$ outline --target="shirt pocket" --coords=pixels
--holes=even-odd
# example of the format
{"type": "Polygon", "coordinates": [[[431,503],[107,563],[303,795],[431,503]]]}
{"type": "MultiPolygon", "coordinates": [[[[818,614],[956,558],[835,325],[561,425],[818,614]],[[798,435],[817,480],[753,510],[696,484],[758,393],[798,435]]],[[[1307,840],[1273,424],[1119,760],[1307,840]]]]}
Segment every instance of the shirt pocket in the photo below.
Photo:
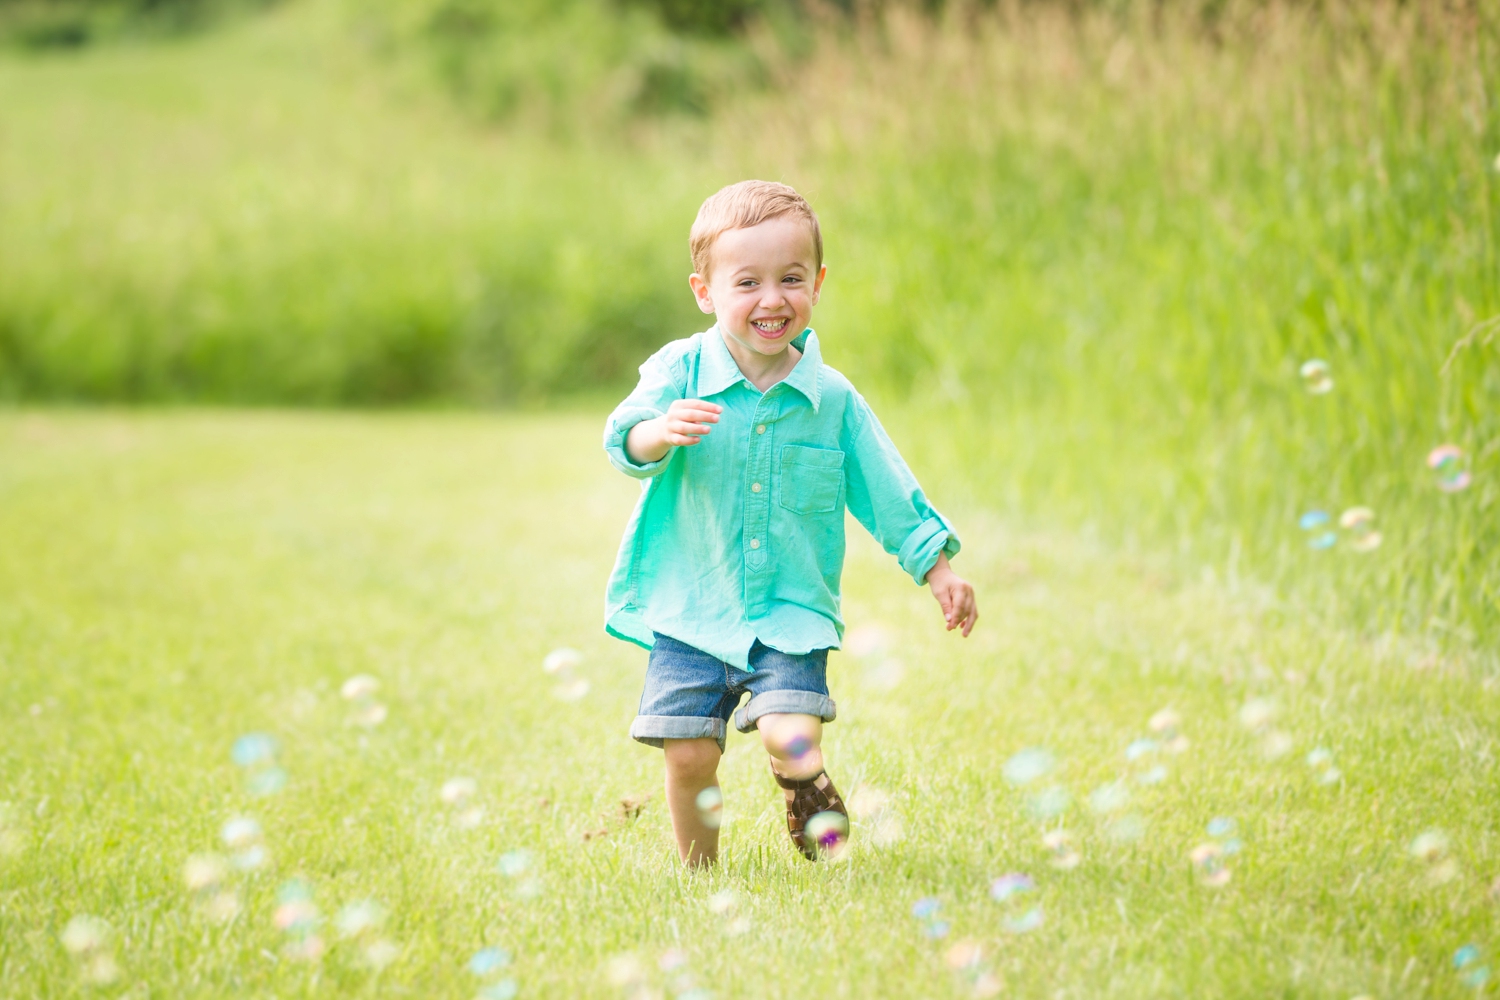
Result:
{"type": "Polygon", "coordinates": [[[798,514],[828,513],[837,510],[841,500],[844,481],[843,467],[845,455],[841,450],[795,445],[782,447],[779,480],[779,503],[784,508],[798,514]]]}

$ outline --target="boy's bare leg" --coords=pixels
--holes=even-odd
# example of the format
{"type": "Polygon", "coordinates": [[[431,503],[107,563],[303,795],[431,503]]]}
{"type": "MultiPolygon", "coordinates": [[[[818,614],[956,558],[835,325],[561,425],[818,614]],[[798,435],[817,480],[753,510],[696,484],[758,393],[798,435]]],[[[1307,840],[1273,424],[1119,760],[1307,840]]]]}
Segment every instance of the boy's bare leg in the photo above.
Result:
{"type": "Polygon", "coordinates": [[[811,715],[774,713],[762,716],[756,722],[764,747],[771,756],[773,769],[783,777],[799,780],[817,776],[824,768],[820,746],[823,723],[819,717],[811,715]]]}
{"type": "Polygon", "coordinates": [[[719,830],[705,825],[699,813],[697,797],[706,788],[717,785],[716,770],[722,754],[715,739],[711,738],[665,739],[666,794],[675,837],[681,858],[692,868],[716,861],[719,830]]]}

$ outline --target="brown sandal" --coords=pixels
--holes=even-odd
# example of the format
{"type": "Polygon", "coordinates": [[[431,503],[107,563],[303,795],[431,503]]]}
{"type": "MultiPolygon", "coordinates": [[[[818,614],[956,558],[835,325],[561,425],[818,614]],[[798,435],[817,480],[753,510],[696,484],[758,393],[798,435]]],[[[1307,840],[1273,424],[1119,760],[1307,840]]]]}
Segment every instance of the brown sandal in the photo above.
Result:
{"type": "Polygon", "coordinates": [[[847,809],[825,770],[806,780],[789,779],[776,772],[773,763],[771,770],[776,782],[784,791],[787,807],[787,823],[790,836],[794,844],[803,856],[810,860],[818,860],[820,849],[830,849],[836,846],[833,842],[820,844],[816,830],[811,837],[806,829],[809,820],[822,813],[831,813],[843,818],[840,831],[830,831],[828,837],[836,837],[839,847],[847,836],[848,828],[847,809]]]}

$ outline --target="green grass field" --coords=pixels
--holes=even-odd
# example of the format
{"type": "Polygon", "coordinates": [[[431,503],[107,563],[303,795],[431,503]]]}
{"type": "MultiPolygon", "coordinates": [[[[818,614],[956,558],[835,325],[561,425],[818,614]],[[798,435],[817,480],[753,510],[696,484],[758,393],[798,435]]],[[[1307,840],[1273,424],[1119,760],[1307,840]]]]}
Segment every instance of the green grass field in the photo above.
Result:
{"type": "Polygon", "coordinates": [[[955,565],[977,584],[984,619],[969,642],[943,634],[936,609],[855,526],[845,592],[849,624],[889,630],[889,654],[835,655],[830,678],[841,716],[827,731],[830,765],[844,790],[890,806],[862,820],[842,861],[810,866],[786,842],[776,793],[753,741],[734,734],[724,763],[725,851],[717,869],[689,876],[674,861],[660,789],[660,755],[627,739],[645,654],[601,634],[601,592],[636,485],[608,468],[597,444],[600,413],[521,416],[19,411],[0,416],[0,803],[0,991],[11,996],[225,997],[372,996],[468,997],[507,975],[523,997],[683,996],[683,968],[718,997],[1036,997],[1459,997],[1476,992],[1461,979],[1500,957],[1496,901],[1497,678],[1493,659],[1355,631],[1234,572],[1184,576],[1178,561],[1000,518],[961,483],[921,414],[887,411],[892,433],[967,542],[955,565]],[[229,920],[189,892],[183,868],[195,854],[227,853],[220,828],[237,815],[258,820],[268,858],[221,881],[240,903],[229,920]],[[295,878],[310,886],[326,954],[298,961],[273,919],[281,886],[295,878]],[[247,733],[273,735],[287,779],[281,792],[255,797],[230,748],[247,733]],[[1200,885],[1189,856],[1219,816],[1236,821],[1227,885],[1200,885]],[[1025,934],[1006,929],[1020,912],[987,896],[991,878],[1030,873],[1043,923],[1025,934]],[[353,725],[339,687],[359,673],[376,677],[387,718],[372,729],[353,725]],[[581,649],[588,695],[565,702],[540,662],[560,645],[581,649]],[[1126,757],[1156,711],[1178,711],[1187,749],[1126,757]],[[1005,780],[1005,762],[1028,746],[1054,753],[1056,770],[1023,788],[1005,780]],[[454,777],[473,777],[484,819],[468,829],[439,792],[454,777]],[[100,947],[71,957],[61,935],[79,914],[108,924],[100,947]],[[385,909],[381,927],[344,936],[337,917],[361,899],[385,909]],[[1058,827],[1071,831],[1082,862],[1055,869],[1041,837],[1058,827]],[[486,945],[508,949],[513,965],[482,980],[465,966],[486,945]],[[1053,819],[1034,819],[1031,798],[1055,784],[1072,802],[1053,819]],[[626,954],[647,970],[646,994],[611,983],[626,954]],[[932,938],[911,907],[933,896],[950,930],[932,938]],[[1445,830],[1449,847],[1424,862],[1409,847],[1423,831],[1445,830]],[[118,968],[112,984],[90,985],[81,977],[104,956],[118,968]],[[1451,956],[1472,942],[1485,957],[1456,973],[1451,956]],[[639,819],[621,818],[620,799],[650,793],[639,819]],[[371,940],[390,942],[380,971],[367,967],[371,940]],[[514,850],[530,852],[525,871],[500,869],[514,850]],[[657,964],[676,948],[686,965],[667,974],[657,964]]]}

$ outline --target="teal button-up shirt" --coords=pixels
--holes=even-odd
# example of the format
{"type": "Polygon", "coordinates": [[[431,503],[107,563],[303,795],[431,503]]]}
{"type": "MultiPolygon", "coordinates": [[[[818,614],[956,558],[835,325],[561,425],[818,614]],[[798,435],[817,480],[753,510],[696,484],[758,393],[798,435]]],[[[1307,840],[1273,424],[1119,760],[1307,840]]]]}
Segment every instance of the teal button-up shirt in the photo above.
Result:
{"type": "Polygon", "coordinates": [[[609,415],[603,445],[614,467],[643,481],[643,489],[625,533],[606,594],[606,630],[650,649],[654,632],[673,637],[744,670],[754,641],[792,655],[840,645],[840,581],[845,551],[846,507],[920,585],[940,554],[956,555],[961,545],[950,523],[929,504],[918,483],[864,399],[844,376],[822,363],[816,336],[810,328],[792,343],[804,353],[790,374],[763,393],[742,375],[716,327],[664,347],[641,366],[638,387],[609,415]],[[675,399],[706,399],[724,407],[718,424],[693,447],[674,447],[660,461],[638,466],[625,451],[625,437],[637,422],[662,416],[675,399]]]}

